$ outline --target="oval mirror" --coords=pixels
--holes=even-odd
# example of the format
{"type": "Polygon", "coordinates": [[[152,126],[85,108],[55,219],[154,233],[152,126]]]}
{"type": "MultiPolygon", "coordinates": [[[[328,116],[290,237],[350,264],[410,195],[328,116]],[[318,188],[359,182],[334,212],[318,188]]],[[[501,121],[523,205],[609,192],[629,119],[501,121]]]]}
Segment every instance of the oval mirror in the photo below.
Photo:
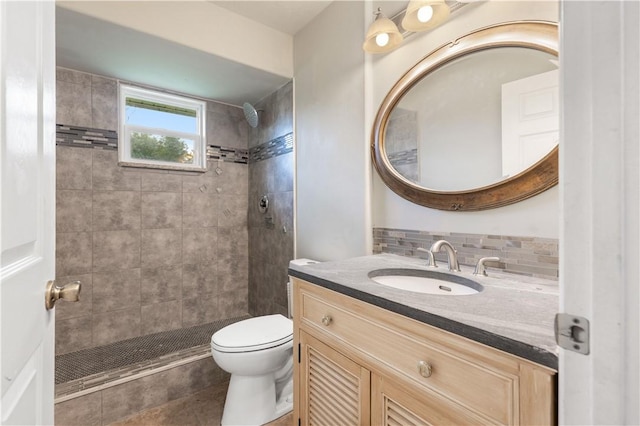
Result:
{"type": "Polygon", "coordinates": [[[478,210],[499,207],[533,196],[555,185],[558,179],[559,114],[557,24],[545,22],[516,22],[492,26],[476,31],[435,50],[405,74],[393,87],[381,105],[374,124],[372,139],[372,158],[380,176],[392,190],[410,201],[429,207],[447,210],[478,210]]]}

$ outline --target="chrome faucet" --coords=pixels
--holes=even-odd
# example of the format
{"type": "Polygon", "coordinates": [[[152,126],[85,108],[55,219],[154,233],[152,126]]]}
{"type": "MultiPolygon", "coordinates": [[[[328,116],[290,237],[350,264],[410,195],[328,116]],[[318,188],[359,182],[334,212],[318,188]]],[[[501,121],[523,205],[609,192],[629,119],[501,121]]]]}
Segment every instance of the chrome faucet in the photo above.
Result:
{"type": "Polygon", "coordinates": [[[448,269],[451,271],[461,271],[457,258],[457,252],[449,242],[445,240],[436,241],[431,247],[430,250],[433,254],[439,252],[444,248],[447,254],[448,260],[448,269]]]}
{"type": "Polygon", "coordinates": [[[499,262],[501,258],[497,257],[485,257],[478,260],[475,270],[473,274],[476,275],[480,275],[487,276],[486,268],[485,263],[488,262],[499,262]]]}
{"type": "Polygon", "coordinates": [[[420,247],[419,246],[416,250],[420,252],[423,252],[427,254],[427,266],[430,267],[437,268],[433,252],[430,250],[420,247]]]}

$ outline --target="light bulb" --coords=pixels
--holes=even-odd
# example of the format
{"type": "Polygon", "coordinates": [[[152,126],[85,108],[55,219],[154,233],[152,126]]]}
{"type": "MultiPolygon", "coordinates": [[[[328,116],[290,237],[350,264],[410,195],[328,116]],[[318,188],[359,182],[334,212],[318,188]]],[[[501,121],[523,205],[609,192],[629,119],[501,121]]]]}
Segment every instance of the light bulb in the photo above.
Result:
{"type": "Polygon", "coordinates": [[[419,9],[417,13],[417,17],[420,22],[424,23],[430,21],[433,16],[433,10],[432,6],[428,5],[429,6],[424,6],[419,9]]]}
{"type": "Polygon", "coordinates": [[[377,35],[376,34],[375,40],[377,45],[381,47],[383,47],[387,45],[389,41],[389,35],[386,33],[381,33],[377,35]]]}

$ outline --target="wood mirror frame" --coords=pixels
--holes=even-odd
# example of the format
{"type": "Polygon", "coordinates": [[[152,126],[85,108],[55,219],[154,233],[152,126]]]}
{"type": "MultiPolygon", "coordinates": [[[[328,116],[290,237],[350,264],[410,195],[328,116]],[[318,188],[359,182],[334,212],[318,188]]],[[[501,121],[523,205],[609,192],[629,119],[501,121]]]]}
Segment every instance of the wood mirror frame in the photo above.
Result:
{"type": "Polygon", "coordinates": [[[522,47],[534,49],[558,56],[558,23],[542,21],[518,21],[494,25],[479,29],[442,46],[429,54],[400,78],[384,99],[377,113],[373,127],[371,139],[371,153],[373,162],[378,173],[386,185],[397,194],[408,200],[420,205],[441,210],[456,211],[471,211],[495,208],[518,202],[538,194],[558,184],[558,146],[532,166],[516,175],[496,183],[474,189],[459,191],[439,191],[422,187],[402,176],[391,164],[386,153],[385,142],[385,134],[390,114],[403,95],[427,75],[456,59],[468,54],[497,47],[522,47]]]}

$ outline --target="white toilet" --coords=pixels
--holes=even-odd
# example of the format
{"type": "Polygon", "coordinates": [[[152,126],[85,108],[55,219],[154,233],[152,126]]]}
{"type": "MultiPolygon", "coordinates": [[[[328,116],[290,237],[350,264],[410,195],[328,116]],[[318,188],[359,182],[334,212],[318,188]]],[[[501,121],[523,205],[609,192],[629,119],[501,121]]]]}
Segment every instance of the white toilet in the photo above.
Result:
{"type": "Polygon", "coordinates": [[[291,411],[293,402],[292,374],[293,370],[293,326],[291,320],[279,314],[252,318],[235,323],[221,329],[212,336],[211,345],[213,358],[219,367],[232,374],[230,381],[221,422],[222,425],[260,425],[271,421],[291,411]]]}
{"type": "MultiPolygon", "coordinates": [[[[222,426],[231,425],[263,425],[291,411],[293,406],[293,324],[291,320],[279,314],[251,318],[229,325],[214,333],[211,339],[212,356],[219,367],[232,374],[230,381],[221,422],[222,426]]],[[[318,262],[305,259],[292,260],[290,264],[309,264],[318,262]]],[[[291,314],[291,303],[289,299],[289,311],[291,314]]]]}

